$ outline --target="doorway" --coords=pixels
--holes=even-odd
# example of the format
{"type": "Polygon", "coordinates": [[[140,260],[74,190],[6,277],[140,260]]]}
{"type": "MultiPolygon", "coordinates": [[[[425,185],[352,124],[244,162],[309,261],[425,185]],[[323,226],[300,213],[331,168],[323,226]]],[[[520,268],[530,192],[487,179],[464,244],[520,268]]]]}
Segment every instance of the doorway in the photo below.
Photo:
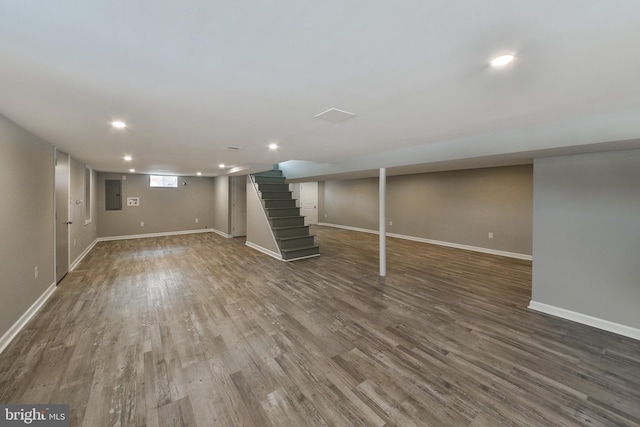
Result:
{"type": "Polygon", "coordinates": [[[69,266],[69,227],[72,223],[69,220],[69,206],[70,202],[69,195],[69,183],[70,179],[69,174],[69,155],[56,149],[55,154],[55,249],[55,269],[56,283],[60,282],[68,272],[69,266]]]}
{"type": "Polygon", "coordinates": [[[247,176],[230,176],[230,195],[231,213],[230,218],[231,222],[230,231],[230,236],[235,237],[246,236],[247,208],[247,176]]]}
{"type": "Polygon", "coordinates": [[[300,183],[300,214],[305,217],[305,225],[318,224],[318,211],[317,207],[318,201],[318,182],[308,182],[306,183],[300,183]]]}

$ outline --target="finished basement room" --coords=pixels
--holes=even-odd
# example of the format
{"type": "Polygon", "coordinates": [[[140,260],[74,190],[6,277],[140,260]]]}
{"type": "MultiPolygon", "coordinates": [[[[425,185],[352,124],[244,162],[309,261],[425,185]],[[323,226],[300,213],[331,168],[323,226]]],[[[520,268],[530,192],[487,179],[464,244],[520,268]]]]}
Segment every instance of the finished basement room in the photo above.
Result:
{"type": "Polygon", "coordinates": [[[640,426],[640,197],[640,58],[637,54],[639,4],[623,0],[509,1],[416,2],[232,3],[198,0],[169,3],[142,1],[126,4],[61,0],[54,3],[18,2],[0,12],[0,181],[6,186],[0,216],[0,425],[115,426],[640,426]]]}

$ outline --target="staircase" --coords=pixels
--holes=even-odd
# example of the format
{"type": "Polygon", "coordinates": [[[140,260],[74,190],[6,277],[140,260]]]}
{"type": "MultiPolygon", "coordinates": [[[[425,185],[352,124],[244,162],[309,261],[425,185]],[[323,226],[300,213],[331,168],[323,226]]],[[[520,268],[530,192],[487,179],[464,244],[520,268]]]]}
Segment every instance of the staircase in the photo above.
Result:
{"type": "Polygon", "coordinates": [[[252,175],[260,195],[264,209],[284,261],[290,261],[310,257],[319,256],[319,246],[314,244],[314,235],[309,234],[309,226],[304,225],[304,216],[300,216],[300,208],[296,206],[296,201],[292,196],[281,170],[271,170],[252,175]]]}

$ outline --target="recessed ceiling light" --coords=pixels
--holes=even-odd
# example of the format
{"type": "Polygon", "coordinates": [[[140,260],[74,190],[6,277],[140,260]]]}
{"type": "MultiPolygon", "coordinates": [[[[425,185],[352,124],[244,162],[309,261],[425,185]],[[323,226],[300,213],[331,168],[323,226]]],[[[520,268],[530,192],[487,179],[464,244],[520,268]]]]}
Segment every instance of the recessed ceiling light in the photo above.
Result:
{"type": "Polygon", "coordinates": [[[278,144],[274,143],[270,143],[268,146],[268,148],[272,150],[276,150],[278,148],[278,144]]]}
{"type": "Polygon", "coordinates": [[[511,54],[507,54],[495,58],[491,61],[491,65],[495,67],[498,67],[506,65],[510,63],[515,59],[515,55],[511,54]]]}
{"type": "Polygon", "coordinates": [[[130,161],[132,160],[132,156],[127,155],[122,158],[126,161],[130,161]]]}
{"type": "Polygon", "coordinates": [[[134,173],[135,171],[135,169],[129,169],[130,174],[131,173],[134,173]]]}
{"type": "Polygon", "coordinates": [[[225,164],[222,163],[220,164],[219,165],[220,168],[225,168],[225,164]]]}
{"type": "Polygon", "coordinates": [[[203,174],[201,172],[197,172],[197,176],[201,176],[203,174]]]}
{"type": "Polygon", "coordinates": [[[114,121],[110,123],[114,128],[121,129],[125,128],[127,126],[125,122],[121,121],[114,121]]]}

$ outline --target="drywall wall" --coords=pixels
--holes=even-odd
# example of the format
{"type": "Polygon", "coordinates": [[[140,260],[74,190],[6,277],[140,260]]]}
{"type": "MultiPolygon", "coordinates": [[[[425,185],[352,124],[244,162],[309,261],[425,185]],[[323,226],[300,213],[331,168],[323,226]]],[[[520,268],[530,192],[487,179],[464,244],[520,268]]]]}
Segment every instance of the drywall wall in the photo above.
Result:
{"type": "Polygon", "coordinates": [[[55,281],[54,274],[54,148],[45,141],[21,128],[6,118],[0,115],[0,181],[4,185],[3,198],[0,208],[0,337],[10,328],[55,281]],[[38,267],[38,278],[34,278],[34,267],[38,267]]]}
{"type": "Polygon", "coordinates": [[[149,175],[137,174],[127,174],[97,173],[98,237],[110,237],[204,229],[213,227],[214,221],[214,179],[209,177],[179,177],[179,183],[177,188],[150,188],[149,183],[149,175]],[[105,210],[105,180],[122,180],[123,209],[110,211],[105,210]],[[127,206],[127,197],[139,197],[140,205],[136,207],[127,206]]]}
{"type": "Polygon", "coordinates": [[[272,231],[257,190],[249,177],[247,177],[247,206],[246,229],[246,245],[270,254],[275,257],[281,258],[280,251],[272,231]]]}
{"type": "Polygon", "coordinates": [[[324,202],[325,194],[325,181],[319,181],[318,184],[318,221],[323,223],[324,219],[324,215],[325,209],[324,210],[325,200],[324,202]]]}
{"type": "Polygon", "coordinates": [[[640,328],[640,254],[640,150],[633,150],[538,159],[534,161],[533,273],[532,301],[635,328],[640,328]]]}
{"type": "Polygon", "coordinates": [[[69,260],[71,264],[81,256],[85,250],[93,243],[97,236],[97,214],[96,205],[97,175],[95,171],[91,170],[91,199],[87,201],[85,195],[85,173],[86,165],[74,158],[70,158],[70,196],[69,217],[72,223],[69,227],[69,241],[70,255],[69,260]],[[91,222],[85,221],[85,207],[86,203],[90,203],[91,215],[91,222]]]}
{"type": "Polygon", "coordinates": [[[324,181],[324,192],[318,198],[323,200],[322,209],[319,213],[319,221],[334,224],[374,230],[378,229],[379,208],[378,203],[378,178],[373,178],[332,181],[324,181]]]}
{"type": "Polygon", "coordinates": [[[230,224],[230,182],[228,176],[219,176],[214,178],[213,194],[214,198],[213,209],[213,228],[225,235],[231,235],[230,224]]]}
{"type": "MultiPolygon", "coordinates": [[[[440,172],[387,177],[387,232],[408,236],[531,256],[532,250],[533,173],[531,165],[440,172]],[[493,238],[488,238],[491,231],[493,238]]],[[[320,222],[374,230],[378,230],[378,178],[370,178],[340,181],[326,181],[319,188],[320,222]]]]}

